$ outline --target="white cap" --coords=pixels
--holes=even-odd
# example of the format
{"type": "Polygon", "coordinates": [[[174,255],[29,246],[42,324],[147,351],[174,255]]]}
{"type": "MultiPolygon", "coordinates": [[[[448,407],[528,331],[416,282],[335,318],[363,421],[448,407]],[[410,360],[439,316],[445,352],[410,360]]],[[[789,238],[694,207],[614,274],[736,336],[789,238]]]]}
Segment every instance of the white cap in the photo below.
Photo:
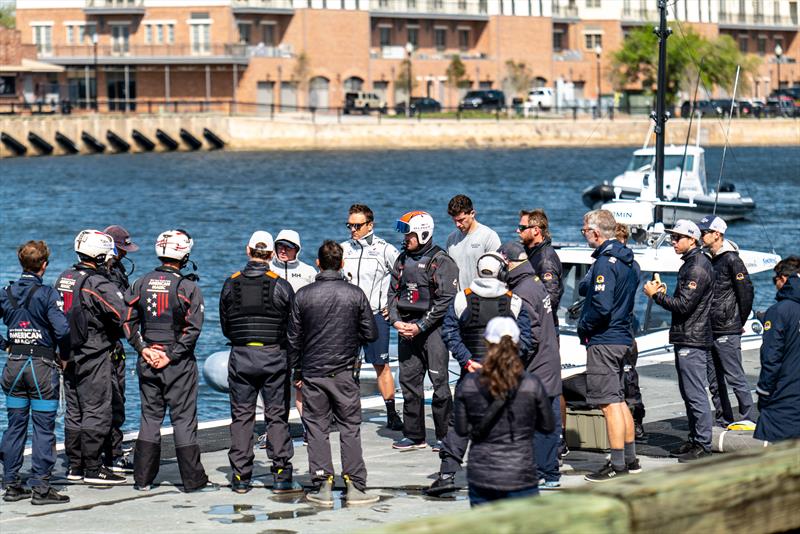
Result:
{"type": "Polygon", "coordinates": [[[274,251],[274,245],[272,236],[269,232],[263,231],[255,231],[252,235],[249,241],[248,246],[250,249],[262,251],[274,251]],[[262,246],[258,246],[260,243],[262,246]]]}
{"type": "Polygon", "coordinates": [[[698,224],[698,228],[702,231],[709,231],[709,230],[718,232],[724,235],[727,229],[727,224],[721,217],[713,215],[709,215],[702,218],[698,224]]]}
{"type": "Polygon", "coordinates": [[[672,229],[667,230],[668,233],[686,236],[694,239],[699,242],[701,239],[701,234],[700,230],[696,224],[689,220],[681,219],[677,221],[672,229]]]}
{"type": "Polygon", "coordinates": [[[488,323],[483,337],[490,343],[499,343],[504,336],[509,336],[515,344],[519,342],[520,332],[515,320],[509,317],[493,317],[488,323]]]}
{"type": "Polygon", "coordinates": [[[490,252],[483,255],[477,260],[477,266],[478,276],[481,278],[498,278],[501,270],[502,270],[505,264],[504,258],[497,253],[490,252]]]}

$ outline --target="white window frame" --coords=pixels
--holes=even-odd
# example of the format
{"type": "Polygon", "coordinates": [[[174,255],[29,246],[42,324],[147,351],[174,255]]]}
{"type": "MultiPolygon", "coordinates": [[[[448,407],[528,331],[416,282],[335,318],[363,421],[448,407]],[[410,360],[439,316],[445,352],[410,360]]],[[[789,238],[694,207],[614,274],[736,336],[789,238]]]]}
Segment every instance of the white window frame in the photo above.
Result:
{"type": "Polygon", "coordinates": [[[190,25],[190,45],[192,55],[211,55],[211,28],[214,21],[208,17],[208,19],[187,19],[186,23],[190,25]],[[205,29],[198,29],[202,26],[205,29]]]}
{"type": "Polygon", "coordinates": [[[37,46],[37,54],[43,56],[49,56],[53,54],[53,28],[54,24],[53,21],[38,21],[31,23],[32,33],[32,42],[37,46]],[[49,42],[41,43],[38,35],[39,31],[44,31],[45,28],[49,33],[49,42]]]}

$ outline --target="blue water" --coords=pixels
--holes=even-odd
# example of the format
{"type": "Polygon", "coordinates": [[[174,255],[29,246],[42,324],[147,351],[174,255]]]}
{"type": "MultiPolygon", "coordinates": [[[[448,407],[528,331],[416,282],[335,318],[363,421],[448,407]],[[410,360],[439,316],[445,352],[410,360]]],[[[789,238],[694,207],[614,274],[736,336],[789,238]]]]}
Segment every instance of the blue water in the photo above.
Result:
{"type": "MultiPolygon", "coordinates": [[[[16,246],[30,239],[46,239],[52,250],[51,264],[44,278],[50,283],[73,262],[72,241],[79,230],[121,223],[143,249],[130,257],[137,263],[134,278],[157,266],[152,247],[155,237],[166,228],[185,228],[196,239],[192,258],[197,262],[206,304],[205,326],[196,351],[201,363],[209,355],[226,347],[218,325],[217,299],[224,278],[244,265],[243,250],[252,231],[263,228],[275,234],[284,227],[296,229],[303,239],[302,260],[312,262],[322,239],[346,240],[347,208],[353,203],[367,203],[376,214],[376,232],[399,246],[401,239],[393,230],[395,219],[408,210],[423,209],[432,213],[438,226],[434,239],[442,245],[453,226],[446,213],[448,199],[463,192],[474,200],[480,221],[493,227],[504,240],[514,238],[520,208],[546,207],[555,241],[581,241],[582,189],[622,172],[630,156],[631,148],[523,149],[403,151],[322,151],[243,153],[219,152],[8,159],[0,161],[0,281],[17,278],[16,246]]],[[[725,178],[758,202],[757,218],[730,226],[729,237],[744,247],[784,254],[799,253],[800,146],[775,148],[738,148],[728,151],[725,178]]],[[[230,416],[227,396],[211,390],[201,379],[199,410],[201,421],[230,416]]],[[[132,357],[129,362],[127,431],[138,427],[138,392],[132,357]]],[[[757,277],[757,310],[768,306],[774,294],[768,273],[757,277]]],[[[708,181],[715,183],[723,150],[707,150],[708,181]]],[[[0,395],[0,430],[5,426],[4,398],[0,395]]]]}

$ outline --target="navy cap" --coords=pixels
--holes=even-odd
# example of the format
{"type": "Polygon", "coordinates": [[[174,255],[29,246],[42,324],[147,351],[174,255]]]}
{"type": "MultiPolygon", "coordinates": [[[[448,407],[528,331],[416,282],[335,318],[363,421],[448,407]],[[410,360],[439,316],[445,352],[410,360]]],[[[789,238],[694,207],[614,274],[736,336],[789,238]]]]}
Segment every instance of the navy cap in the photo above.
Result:
{"type": "Polygon", "coordinates": [[[707,215],[700,220],[697,225],[701,231],[718,231],[721,235],[725,233],[727,229],[727,225],[721,217],[713,215],[707,215]]]}
{"type": "Polygon", "coordinates": [[[522,243],[515,241],[507,241],[496,251],[509,262],[524,261],[528,260],[528,255],[522,243]]]}

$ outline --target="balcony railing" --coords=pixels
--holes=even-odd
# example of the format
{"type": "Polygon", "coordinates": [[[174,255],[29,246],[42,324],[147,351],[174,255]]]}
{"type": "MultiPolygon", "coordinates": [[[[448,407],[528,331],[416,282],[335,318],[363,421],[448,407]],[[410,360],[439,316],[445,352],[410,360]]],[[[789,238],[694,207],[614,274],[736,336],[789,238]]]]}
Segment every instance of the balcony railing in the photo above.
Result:
{"type": "Polygon", "coordinates": [[[418,16],[423,15],[477,16],[482,17],[488,17],[488,0],[483,0],[369,0],[370,11],[380,13],[405,14],[418,16]]]}
{"type": "MultiPolygon", "coordinates": [[[[451,60],[457,55],[462,61],[484,60],[491,59],[486,54],[479,52],[471,52],[467,51],[457,52],[435,52],[415,51],[412,56],[412,61],[439,60],[451,60]]],[[[404,46],[385,46],[378,48],[371,48],[370,53],[370,59],[406,59],[407,53],[404,46]]]]}
{"type": "Polygon", "coordinates": [[[143,15],[145,11],[144,0],[86,0],[84,11],[88,14],[102,15],[107,14],[134,14],[143,15]]]}
{"type": "Polygon", "coordinates": [[[657,10],[635,9],[623,9],[622,16],[622,21],[631,23],[642,22],[658,22],[659,18],[659,14],[657,10]]]}
{"type": "Polygon", "coordinates": [[[567,5],[565,6],[553,6],[552,11],[552,18],[559,19],[578,19],[578,9],[576,5],[567,5]]]}
{"type": "Polygon", "coordinates": [[[294,10],[293,0],[232,0],[232,8],[235,13],[285,12],[294,10]]]}
{"type": "Polygon", "coordinates": [[[102,64],[148,63],[153,64],[163,61],[171,63],[192,62],[198,58],[215,58],[237,60],[245,60],[250,57],[288,57],[292,56],[291,50],[286,51],[281,47],[251,46],[243,44],[172,45],[129,45],[123,42],[110,45],[99,45],[95,48],[92,44],[55,46],[46,54],[39,54],[40,58],[46,58],[51,62],[92,63],[95,59],[102,64]]]}
{"type": "Polygon", "coordinates": [[[720,12],[718,16],[719,25],[726,26],[745,27],[749,26],[758,27],[766,27],[797,28],[798,24],[798,17],[786,17],[779,15],[736,13],[720,12]]]}

